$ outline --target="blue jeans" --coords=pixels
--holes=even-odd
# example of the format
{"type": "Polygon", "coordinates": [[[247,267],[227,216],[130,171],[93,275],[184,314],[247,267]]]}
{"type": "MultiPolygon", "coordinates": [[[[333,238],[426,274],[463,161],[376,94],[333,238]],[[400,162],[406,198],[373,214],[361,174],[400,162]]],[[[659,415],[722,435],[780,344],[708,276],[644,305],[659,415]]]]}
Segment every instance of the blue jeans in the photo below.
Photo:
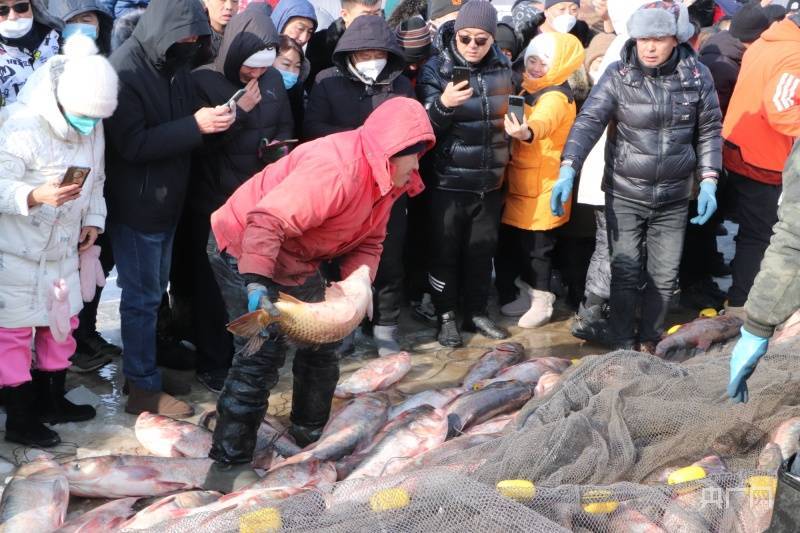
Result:
{"type": "Polygon", "coordinates": [[[159,307],[168,283],[175,229],[157,233],[145,233],[123,224],[111,223],[108,228],[118,274],[118,285],[121,289],[120,313],[123,348],[123,374],[136,387],[151,391],[161,391],[161,376],[156,364],[156,326],[159,307]]]}

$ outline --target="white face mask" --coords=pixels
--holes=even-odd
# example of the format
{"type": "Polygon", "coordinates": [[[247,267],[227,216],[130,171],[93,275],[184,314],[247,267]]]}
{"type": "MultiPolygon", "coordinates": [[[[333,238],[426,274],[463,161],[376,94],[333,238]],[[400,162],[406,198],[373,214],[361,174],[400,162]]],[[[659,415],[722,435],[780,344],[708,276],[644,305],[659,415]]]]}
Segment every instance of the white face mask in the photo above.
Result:
{"type": "Polygon", "coordinates": [[[4,21],[0,22],[0,35],[9,39],[16,39],[24,36],[31,30],[33,23],[33,18],[26,18],[8,19],[4,21]]]}
{"type": "Polygon", "coordinates": [[[364,76],[374,81],[376,80],[386,65],[387,63],[387,59],[373,59],[364,61],[356,62],[355,65],[356,70],[364,76]]]}
{"type": "Polygon", "coordinates": [[[564,14],[556,17],[551,24],[556,31],[560,33],[567,33],[576,25],[577,19],[574,15],[564,14]]]}

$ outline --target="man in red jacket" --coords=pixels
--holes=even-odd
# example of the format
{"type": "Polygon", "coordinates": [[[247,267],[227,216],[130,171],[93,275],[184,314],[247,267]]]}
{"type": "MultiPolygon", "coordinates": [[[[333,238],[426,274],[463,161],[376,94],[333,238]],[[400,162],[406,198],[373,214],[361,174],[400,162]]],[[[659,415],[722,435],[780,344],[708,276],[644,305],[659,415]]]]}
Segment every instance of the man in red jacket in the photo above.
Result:
{"type": "MultiPolygon", "coordinates": [[[[310,303],[324,300],[325,281],[317,270],[321,262],[338,258],[343,278],[362,265],[368,265],[374,279],[382,249],[388,219],[394,201],[404,193],[417,194],[424,188],[418,173],[418,158],[435,143],[435,136],[425,111],[419,102],[406,98],[394,98],[379,106],[359,129],[325,137],[301,146],[244,183],[211,218],[212,232],[209,244],[220,251],[210,260],[231,320],[260,306],[274,314],[278,290],[310,303]]],[[[255,355],[243,356],[241,350],[248,339],[234,338],[237,352],[217,404],[218,419],[209,456],[215,461],[206,484],[210,490],[232,491],[258,478],[249,466],[255,445],[257,430],[266,410],[269,391],[278,382],[278,372],[285,360],[286,344],[280,335],[272,335],[255,355]]],[[[293,362],[293,394],[290,431],[300,447],[316,440],[327,420],[339,374],[335,343],[312,348],[298,348],[293,362]]]]}

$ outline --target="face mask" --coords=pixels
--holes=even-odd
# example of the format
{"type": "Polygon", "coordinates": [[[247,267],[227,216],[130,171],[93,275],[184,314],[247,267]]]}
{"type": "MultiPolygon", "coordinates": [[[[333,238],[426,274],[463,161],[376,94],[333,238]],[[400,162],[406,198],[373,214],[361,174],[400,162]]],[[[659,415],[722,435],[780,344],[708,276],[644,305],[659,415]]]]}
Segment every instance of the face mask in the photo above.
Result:
{"type": "Polygon", "coordinates": [[[176,43],[169,47],[166,54],[166,63],[174,68],[184,65],[190,65],[199,51],[201,46],[201,43],[188,43],[176,43]]]}
{"type": "Polygon", "coordinates": [[[567,33],[576,25],[577,19],[574,15],[565,14],[564,15],[560,15],[555,18],[552,23],[553,28],[558,32],[563,33],[567,33]]]}
{"type": "Polygon", "coordinates": [[[78,34],[82,34],[93,40],[97,40],[97,27],[91,24],[79,23],[71,23],[65,25],[62,35],[64,42],[73,35],[78,34]]]}
{"type": "Polygon", "coordinates": [[[65,112],[64,114],[65,118],[70,125],[82,135],[86,136],[90,135],[98,123],[102,119],[88,117],[78,116],[65,112]]]}
{"type": "Polygon", "coordinates": [[[278,69],[276,70],[281,74],[283,81],[284,86],[287,91],[291,89],[298,81],[298,74],[278,69]]]}
{"type": "Polygon", "coordinates": [[[372,80],[377,80],[378,77],[387,63],[387,59],[375,59],[371,60],[356,62],[355,65],[356,70],[364,76],[372,80]]]}
{"type": "Polygon", "coordinates": [[[18,18],[12,20],[10,19],[0,22],[0,35],[9,39],[18,39],[28,34],[32,27],[33,23],[33,18],[18,18]]]}

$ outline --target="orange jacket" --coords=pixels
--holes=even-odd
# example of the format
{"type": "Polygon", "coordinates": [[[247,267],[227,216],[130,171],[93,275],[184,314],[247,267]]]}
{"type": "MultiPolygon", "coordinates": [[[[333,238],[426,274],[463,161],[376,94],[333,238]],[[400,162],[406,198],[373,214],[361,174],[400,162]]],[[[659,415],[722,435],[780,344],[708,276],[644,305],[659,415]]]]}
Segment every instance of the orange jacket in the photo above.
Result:
{"type": "MultiPolygon", "coordinates": [[[[507,169],[508,193],[502,219],[502,223],[526,230],[545,231],[561,226],[569,220],[571,201],[565,205],[564,215],[560,217],[552,215],[550,208],[551,191],[558,178],[561,154],[576,116],[576,106],[561,92],[552,91],[542,94],[533,107],[525,104],[525,119],[533,134],[532,142],[512,141],[512,159],[507,169]]],[[[525,74],[522,86],[526,93],[534,94],[546,88],[563,84],[584,61],[585,51],[579,40],[572,35],[557,33],[547,33],[556,40],[555,51],[549,70],[542,78],[534,79],[525,74]]]]}
{"type": "Polygon", "coordinates": [[[723,125],[723,136],[727,142],[724,155],[724,166],[730,170],[765,183],[781,184],[780,176],[792,147],[795,137],[800,136],[800,27],[789,18],[772,25],[744,54],[742,66],[723,125]]]}

